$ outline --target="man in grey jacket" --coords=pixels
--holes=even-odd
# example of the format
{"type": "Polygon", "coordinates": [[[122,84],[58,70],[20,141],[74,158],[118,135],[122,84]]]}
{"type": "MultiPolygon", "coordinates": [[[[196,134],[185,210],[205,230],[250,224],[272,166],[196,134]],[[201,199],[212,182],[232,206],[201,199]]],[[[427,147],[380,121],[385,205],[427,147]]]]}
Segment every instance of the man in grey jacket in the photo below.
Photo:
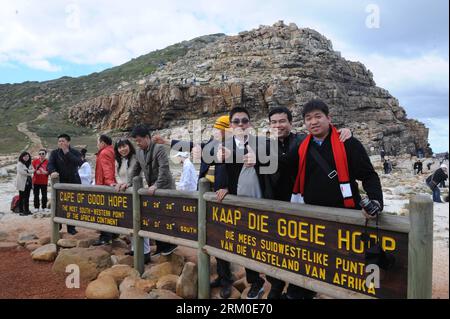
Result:
{"type": "MultiPolygon", "coordinates": [[[[133,130],[131,135],[138,147],[136,154],[137,163],[128,178],[128,183],[120,189],[124,189],[131,186],[133,178],[140,175],[142,170],[148,185],[148,194],[153,195],[157,189],[175,189],[175,184],[169,166],[169,159],[163,145],[152,143],[149,130],[145,125],[138,125],[133,130]]],[[[169,255],[174,251],[177,246],[172,244],[156,241],[157,250],[153,256],[164,255],[164,256],[169,255]]]]}

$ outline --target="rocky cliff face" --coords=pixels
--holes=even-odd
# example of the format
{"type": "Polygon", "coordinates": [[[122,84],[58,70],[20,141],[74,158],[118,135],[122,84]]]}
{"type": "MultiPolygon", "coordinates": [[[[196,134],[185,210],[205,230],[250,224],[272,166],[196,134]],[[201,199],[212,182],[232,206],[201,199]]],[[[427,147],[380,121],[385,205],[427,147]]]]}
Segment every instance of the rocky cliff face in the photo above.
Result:
{"type": "Polygon", "coordinates": [[[363,64],[346,60],[333,50],[331,42],[314,30],[298,28],[295,24],[286,25],[281,21],[271,26],[265,26],[233,36],[220,37],[199,49],[192,49],[182,58],[172,63],[168,63],[148,77],[136,83],[135,87],[106,96],[100,96],[77,104],[68,111],[70,119],[79,125],[94,127],[100,130],[117,129],[129,129],[139,123],[145,123],[154,128],[167,128],[193,119],[208,118],[225,113],[235,106],[246,106],[255,119],[265,118],[270,108],[278,106],[287,106],[294,114],[294,128],[302,129],[301,106],[312,98],[321,98],[330,106],[332,119],[336,125],[349,127],[371,152],[377,152],[380,147],[400,153],[413,151],[417,147],[427,146],[428,129],[421,123],[407,119],[406,114],[396,98],[390,95],[388,91],[375,85],[372,74],[363,64]]]}

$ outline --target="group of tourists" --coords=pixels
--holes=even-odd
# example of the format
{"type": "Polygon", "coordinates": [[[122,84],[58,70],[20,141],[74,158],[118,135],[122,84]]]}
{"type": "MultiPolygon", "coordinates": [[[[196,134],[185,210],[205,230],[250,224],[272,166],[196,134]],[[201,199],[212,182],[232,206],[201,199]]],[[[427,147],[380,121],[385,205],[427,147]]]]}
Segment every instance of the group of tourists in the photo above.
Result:
{"type": "MultiPolygon", "coordinates": [[[[79,152],[70,146],[70,136],[62,133],[58,138],[58,148],[52,151],[47,162],[45,149],[39,152],[39,157],[32,161],[30,154],[25,152],[21,154],[17,168],[17,184],[21,199],[21,213],[28,214],[28,196],[33,185],[35,196],[34,207],[46,209],[48,176],[59,177],[59,181],[64,183],[106,185],[120,192],[132,187],[134,177],[143,175],[147,184],[147,194],[152,195],[159,189],[178,189],[186,191],[196,191],[198,179],[205,177],[212,181],[212,188],[219,202],[229,195],[233,195],[360,210],[365,218],[373,220],[376,216],[364,210],[357,180],[361,182],[372,208],[377,207],[377,213],[383,210],[383,195],[380,180],[363,145],[346,128],[339,130],[333,125],[327,104],[320,100],[314,99],[305,104],[301,112],[308,134],[293,133],[292,112],[283,106],[271,109],[268,115],[270,130],[270,137],[252,134],[251,115],[248,109],[241,107],[234,107],[228,115],[220,116],[214,124],[211,138],[207,142],[197,145],[189,141],[167,140],[158,135],[151,136],[150,130],[144,125],[138,125],[131,131],[131,138],[120,138],[114,143],[108,135],[102,135],[98,138],[94,178],[91,182],[91,168],[86,159],[86,148],[79,152]],[[183,167],[180,182],[176,185],[169,166],[169,157],[163,144],[170,145],[183,167]],[[200,160],[200,169],[198,173],[190,160],[191,154],[200,160]],[[208,174],[211,166],[215,166],[213,175],[208,174]],[[39,191],[43,200],[39,203],[39,191]],[[268,154],[267,159],[260,154],[268,154]]],[[[285,290],[285,282],[267,275],[266,279],[272,284],[267,298],[309,299],[314,297],[315,292],[290,284],[285,290]]],[[[233,280],[229,262],[217,259],[217,277],[211,283],[211,287],[220,287],[221,298],[230,298],[233,280]]],[[[263,295],[265,279],[252,269],[246,269],[246,279],[251,286],[246,298],[255,300],[263,295]]],[[[178,246],[156,240],[156,252],[151,256],[149,239],[144,240],[144,259],[147,264],[153,256],[171,254],[178,246]]],[[[114,234],[102,232],[94,245],[108,245],[114,240],[114,234]]],[[[67,226],[68,233],[77,234],[74,226],[67,226]]],[[[134,254],[133,249],[128,254],[134,254]]]]}

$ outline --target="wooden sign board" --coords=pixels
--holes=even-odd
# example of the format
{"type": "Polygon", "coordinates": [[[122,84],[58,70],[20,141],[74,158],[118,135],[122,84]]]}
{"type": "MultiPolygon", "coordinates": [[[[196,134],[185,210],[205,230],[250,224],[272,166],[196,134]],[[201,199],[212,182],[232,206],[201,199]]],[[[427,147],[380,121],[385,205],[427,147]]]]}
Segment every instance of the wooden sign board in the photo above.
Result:
{"type": "Polygon", "coordinates": [[[180,238],[198,241],[198,210],[197,212],[198,201],[194,199],[171,197],[165,197],[141,196],[141,229],[145,231],[153,232],[180,238]]]}
{"type": "Polygon", "coordinates": [[[132,194],[99,192],[94,191],[66,190],[56,189],[56,210],[55,215],[62,218],[104,225],[133,229],[133,219],[132,194]]]}
{"type": "MultiPolygon", "coordinates": [[[[373,297],[380,298],[407,298],[408,234],[389,231],[380,230],[379,233],[383,247],[389,255],[395,258],[394,266],[387,270],[380,269],[379,276],[374,277],[373,265],[366,268],[365,252],[366,248],[361,239],[361,234],[365,233],[364,227],[284,214],[208,202],[207,207],[207,245],[269,265],[373,297]]],[[[376,230],[368,227],[368,234],[372,239],[376,239],[376,230]]]]}

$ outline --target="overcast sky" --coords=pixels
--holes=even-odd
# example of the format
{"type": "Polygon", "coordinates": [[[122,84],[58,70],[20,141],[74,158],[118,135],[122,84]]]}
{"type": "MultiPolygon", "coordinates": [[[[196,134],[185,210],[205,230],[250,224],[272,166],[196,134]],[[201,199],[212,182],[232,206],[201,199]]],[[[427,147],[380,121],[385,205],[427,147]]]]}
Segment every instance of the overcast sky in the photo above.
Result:
{"type": "Polygon", "coordinates": [[[152,1],[136,0],[120,1],[98,0],[40,0],[0,0],[0,83],[17,83],[30,80],[40,81],[58,78],[65,75],[76,76],[84,75],[126,62],[133,58],[184,40],[211,33],[223,33],[231,35],[263,25],[271,25],[279,20],[315,29],[332,41],[334,49],[341,52],[344,58],[364,63],[373,73],[375,82],[398,98],[410,118],[417,118],[430,128],[430,143],[436,152],[448,151],[449,146],[449,21],[447,0],[390,0],[371,1],[357,0],[297,0],[293,1],[235,0],[220,1],[210,0],[178,0],[152,1]]]}

